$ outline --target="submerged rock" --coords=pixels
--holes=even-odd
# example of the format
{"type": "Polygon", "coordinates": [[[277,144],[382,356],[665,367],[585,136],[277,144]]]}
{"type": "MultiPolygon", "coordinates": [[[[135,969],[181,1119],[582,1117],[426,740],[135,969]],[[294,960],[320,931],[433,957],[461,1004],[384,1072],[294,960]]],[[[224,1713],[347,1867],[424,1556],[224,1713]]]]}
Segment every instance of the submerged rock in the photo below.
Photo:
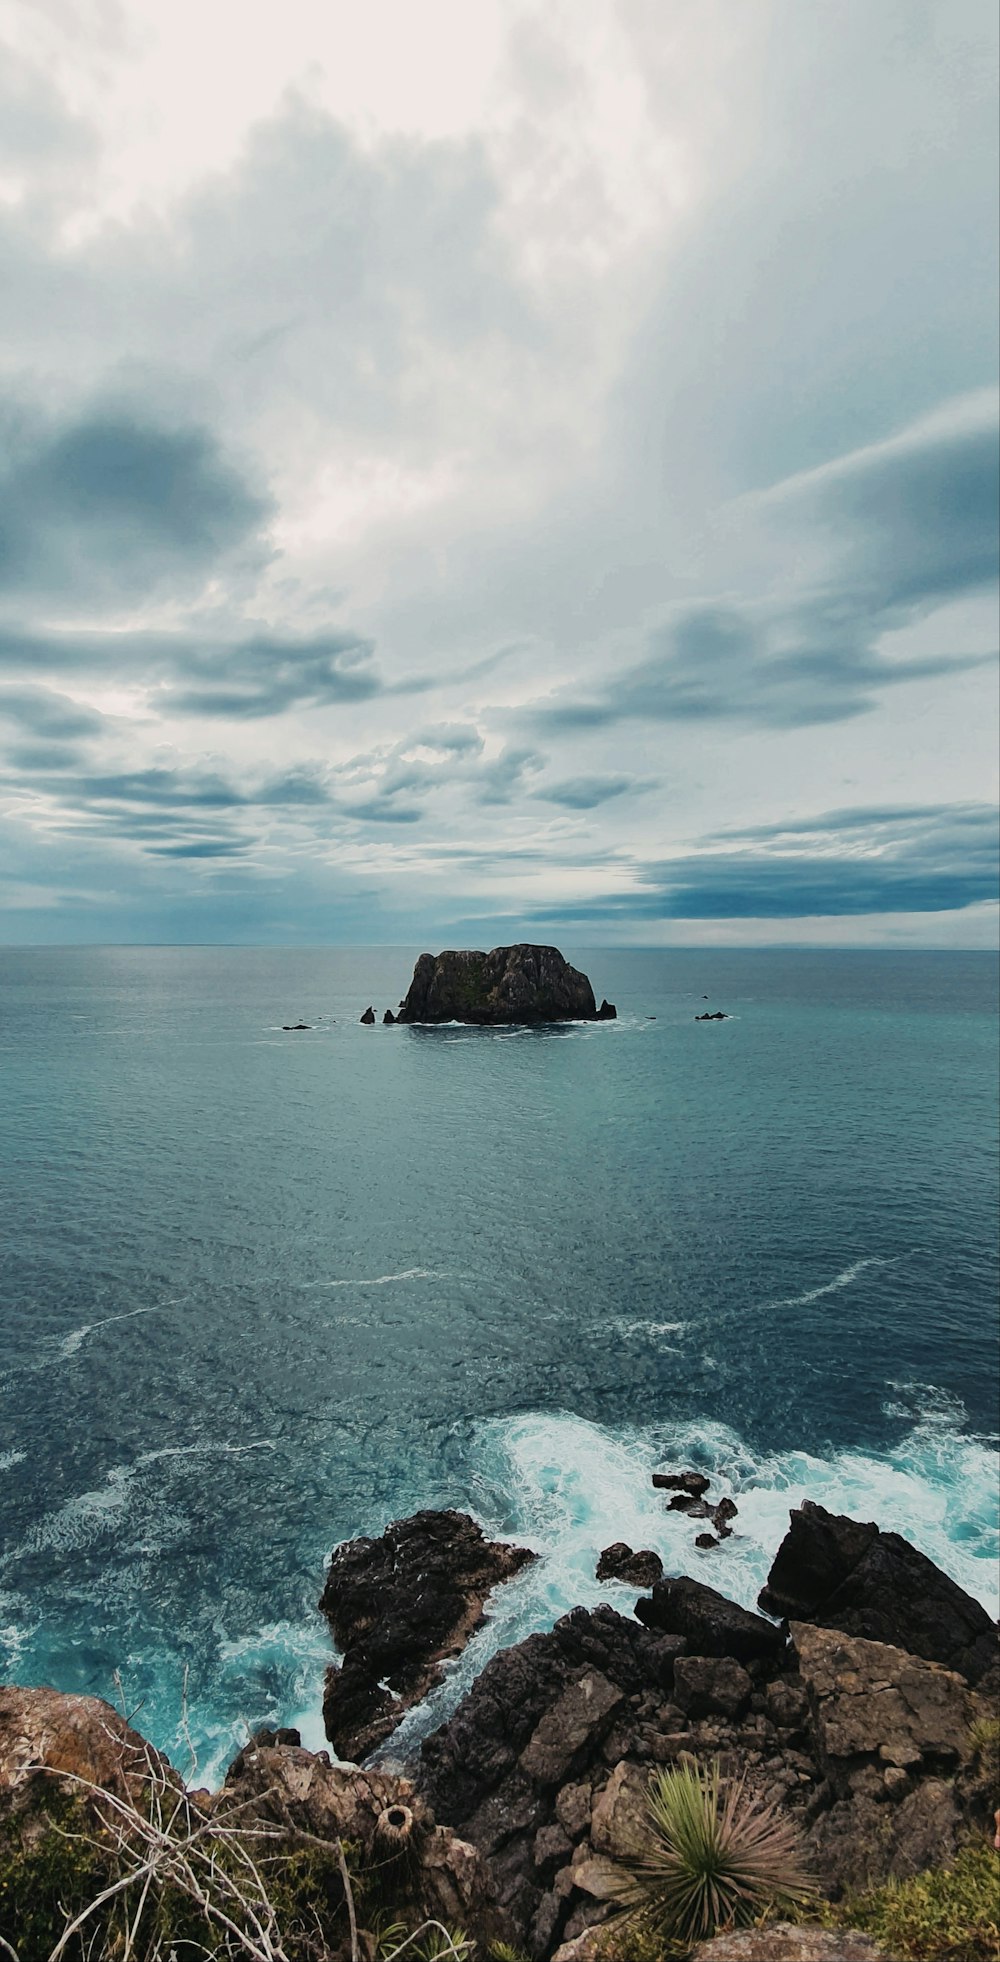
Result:
{"type": "Polygon", "coordinates": [[[494,949],[488,953],[477,951],[446,951],[436,956],[425,952],[416,962],[412,982],[396,1019],[405,1023],[533,1024],[582,1019],[599,1019],[591,984],[585,975],[568,964],[556,948],[524,944],[494,949]]]}
{"type": "Polygon", "coordinates": [[[808,1622],[891,1645],[958,1671],[975,1685],[997,1661],[997,1629],[984,1608],[899,1534],[882,1532],[876,1524],[830,1513],[809,1500],[791,1513],[789,1530],[780,1546],[758,1603],[767,1614],[808,1622]]]}
{"type": "Polygon", "coordinates": [[[404,1712],[441,1679],[443,1660],[459,1654],[483,1618],[483,1605],[493,1587],[517,1573],[537,1556],[526,1548],[486,1540],[476,1521],[457,1511],[425,1511],[390,1526],[379,1539],[362,1538],[342,1544],[333,1554],[320,1604],[344,1661],[327,1672],[323,1709],[326,1733],[340,1757],[360,1761],[389,1736],[404,1712]]]}

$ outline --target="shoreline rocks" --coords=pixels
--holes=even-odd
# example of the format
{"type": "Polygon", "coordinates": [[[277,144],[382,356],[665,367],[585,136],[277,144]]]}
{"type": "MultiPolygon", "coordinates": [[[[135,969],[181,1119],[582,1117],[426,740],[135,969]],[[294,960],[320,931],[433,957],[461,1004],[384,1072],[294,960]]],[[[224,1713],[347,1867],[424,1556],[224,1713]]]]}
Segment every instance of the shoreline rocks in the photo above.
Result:
{"type": "Polygon", "coordinates": [[[537,1558],[530,1550],[503,1542],[488,1542],[475,1520],[457,1511],[425,1511],[389,1526],[380,1538],[348,1541],[334,1551],[319,1605],[344,1660],[327,1669],[323,1708],[325,1731],[340,1758],[356,1762],[368,1756],[392,1733],[403,1714],[441,1679],[443,1661],[459,1654],[483,1619],[483,1606],[491,1590],[537,1558]]]}
{"type": "Polygon", "coordinates": [[[758,1604],[767,1614],[819,1625],[888,1644],[962,1673],[973,1685],[998,1669],[997,1631],[985,1609],[898,1533],[882,1532],[874,1522],[857,1522],[808,1500],[791,1512],[788,1532],[779,1547],[758,1604]]]}
{"type": "Polygon", "coordinates": [[[616,1010],[605,1000],[599,1012],[589,978],[568,964],[557,948],[522,943],[485,952],[470,950],[421,954],[415,965],[411,985],[396,1017],[400,1023],[438,1024],[455,1022],[485,1025],[542,1024],[570,1020],[615,1019],[616,1010]]]}

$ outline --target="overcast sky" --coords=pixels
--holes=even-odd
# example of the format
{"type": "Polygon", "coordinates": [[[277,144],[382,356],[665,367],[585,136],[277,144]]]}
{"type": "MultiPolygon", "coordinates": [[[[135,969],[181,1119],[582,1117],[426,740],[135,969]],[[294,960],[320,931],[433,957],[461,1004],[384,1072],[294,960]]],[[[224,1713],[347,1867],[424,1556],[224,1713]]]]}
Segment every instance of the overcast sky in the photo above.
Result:
{"type": "Polygon", "coordinates": [[[996,944],[997,546],[996,0],[198,0],[4,0],[0,106],[0,880],[7,941],[598,942],[982,946],[996,944]]]}

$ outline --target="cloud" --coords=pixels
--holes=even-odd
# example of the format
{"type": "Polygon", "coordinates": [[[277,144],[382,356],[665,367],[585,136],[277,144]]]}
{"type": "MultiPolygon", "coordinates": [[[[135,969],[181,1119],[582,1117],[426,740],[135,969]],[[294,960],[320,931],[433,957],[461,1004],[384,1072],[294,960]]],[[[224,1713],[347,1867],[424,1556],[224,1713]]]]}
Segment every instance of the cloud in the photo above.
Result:
{"type": "Polygon", "coordinates": [[[55,738],[73,738],[97,735],[106,727],[105,718],[97,712],[49,688],[28,683],[20,686],[0,686],[0,720],[8,720],[37,734],[55,738]]]}
{"type": "Polygon", "coordinates": [[[636,789],[635,780],[627,775],[614,776],[580,776],[545,786],[534,793],[539,797],[575,810],[588,810],[636,789]]]}
{"type": "Polygon", "coordinates": [[[130,407],[97,407],[48,424],[9,403],[5,415],[8,458],[0,476],[0,593],[33,593],[48,607],[83,600],[123,605],[167,589],[171,595],[200,586],[211,571],[241,548],[252,546],[256,563],[264,562],[260,530],[272,506],[223,455],[213,434],[202,426],[168,427],[150,421],[130,407]]]}
{"type": "Polygon", "coordinates": [[[602,895],[580,905],[545,910],[548,918],[678,920],[779,920],[961,910],[997,898],[1000,879],[1000,833],[996,812],[988,806],[960,805],[884,812],[877,809],[833,813],[783,828],[772,825],[726,835],[726,849],[709,839],[704,850],[640,866],[637,889],[602,895]]]}
{"type": "Polygon", "coordinates": [[[36,632],[0,628],[0,667],[20,673],[41,667],[91,677],[115,678],[132,687],[154,691],[151,705],[162,713],[254,721],[296,707],[367,701],[385,690],[374,664],[372,642],[352,631],[332,628],[298,636],[259,631],[238,637],[225,636],[216,622],[202,633],[191,627],[178,632],[83,630],[36,632]]]}
{"type": "Polygon", "coordinates": [[[733,600],[717,599],[676,607],[646,636],[646,658],[624,666],[589,696],[577,687],[564,689],[528,712],[534,726],[556,732],[606,727],[630,720],[738,722],[765,727],[792,728],[850,719],[875,709],[886,689],[904,682],[956,674],[992,658],[951,649],[937,656],[901,657],[880,650],[879,636],[926,608],[988,587],[1000,570],[997,397],[987,390],[947,407],[884,443],[859,451],[740,502],[747,522],[762,522],[778,559],[807,564],[812,582],[798,585],[786,575],[770,595],[733,600]]]}

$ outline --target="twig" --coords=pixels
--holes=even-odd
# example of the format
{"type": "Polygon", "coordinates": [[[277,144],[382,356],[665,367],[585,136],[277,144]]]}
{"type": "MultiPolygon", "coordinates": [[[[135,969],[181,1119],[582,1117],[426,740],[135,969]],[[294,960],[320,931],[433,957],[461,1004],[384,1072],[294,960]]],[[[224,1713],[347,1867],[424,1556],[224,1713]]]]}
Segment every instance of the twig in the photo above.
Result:
{"type": "Polygon", "coordinates": [[[336,1843],[338,1862],[343,1884],[350,1928],[351,1954],[351,1962],[359,1962],[358,1932],[353,1892],[343,1847],[342,1839],[338,1836],[336,1843]]]}

